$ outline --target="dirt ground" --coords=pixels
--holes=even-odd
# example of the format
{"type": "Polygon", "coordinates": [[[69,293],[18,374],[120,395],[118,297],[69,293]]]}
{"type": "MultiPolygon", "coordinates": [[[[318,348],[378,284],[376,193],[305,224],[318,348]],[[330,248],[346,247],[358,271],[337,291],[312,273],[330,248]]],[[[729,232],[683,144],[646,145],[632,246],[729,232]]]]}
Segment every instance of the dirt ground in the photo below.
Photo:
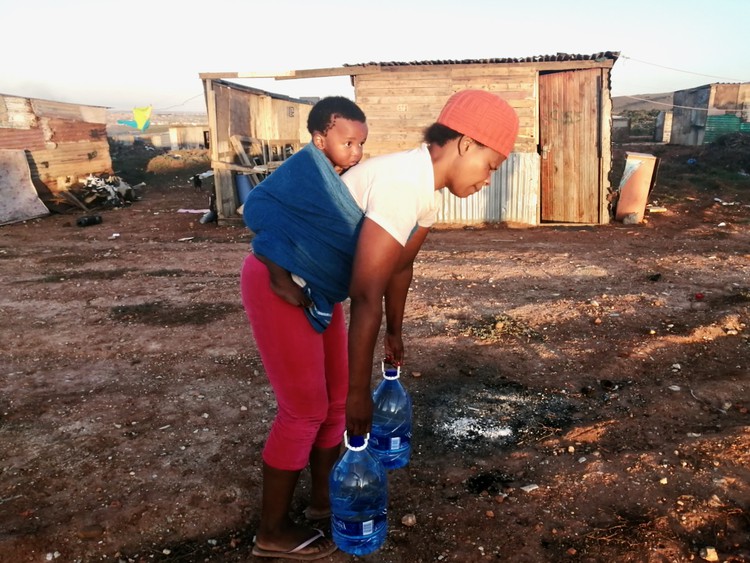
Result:
{"type": "MultiPolygon", "coordinates": [[[[657,154],[663,159],[652,199],[667,209],[636,225],[436,228],[419,255],[405,322],[407,357],[402,380],[414,402],[414,449],[409,467],[390,472],[389,532],[382,550],[360,559],[338,552],[323,561],[340,563],[358,560],[383,563],[511,561],[516,562],[623,562],[750,561],[750,186],[745,169],[730,169],[747,156],[747,145],[702,150],[649,146],[619,148],[657,154]],[[416,516],[415,526],[401,523],[407,513],[416,516]]],[[[251,238],[245,228],[199,223],[212,182],[194,188],[189,176],[209,169],[200,155],[114,154],[120,177],[134,185],[144,180],[136,201],[119,208],[101,210],[102,224],[78,228],[76,209],[0,228],[0,340],[0,562],[254,562],[250,544],[259,519],[260,451],[276,409],[240,303],[237,275],[251,238]]],[[[309,477],[305,472],[293,512],[299,519],[306,504],[309,477]]]]}

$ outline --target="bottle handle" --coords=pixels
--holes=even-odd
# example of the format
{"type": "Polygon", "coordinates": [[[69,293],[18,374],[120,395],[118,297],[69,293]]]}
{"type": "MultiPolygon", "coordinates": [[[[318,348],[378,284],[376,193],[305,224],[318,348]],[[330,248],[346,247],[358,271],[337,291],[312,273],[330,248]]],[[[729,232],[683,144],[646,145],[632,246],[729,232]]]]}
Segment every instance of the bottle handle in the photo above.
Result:
{"type": "Polygon", "coordinates": [[[394,366],[396,369],[396,375],[394,376],[390,376],[385,373],[387,373],[385,367],[385,361],[381,361],[381,367],[382,373],[384,378],[388,380],[394,380],[399,379],[400,375],[400,365],[394,366]]]}
{"type": "Polygon", "coordinates": [[[369,431],[363,438],[365,443],[361,446],[351,446],[348,439],[348,433],[345,429],[344,435],[344,439],[345,447],[352,451],[362,451],[367,448],[370,436],[369,431]]]}

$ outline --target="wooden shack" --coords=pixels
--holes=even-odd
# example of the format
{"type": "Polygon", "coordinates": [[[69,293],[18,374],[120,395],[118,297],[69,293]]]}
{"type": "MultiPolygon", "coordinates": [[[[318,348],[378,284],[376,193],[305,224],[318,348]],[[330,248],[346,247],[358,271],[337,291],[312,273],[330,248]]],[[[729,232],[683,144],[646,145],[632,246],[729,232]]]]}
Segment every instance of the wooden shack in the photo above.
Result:
{"type": "Polygon", "coordinates": [[[216,74],[201,74],[204,84],[210,133],[208,143],[214,177],[218,219],[220,223],[242,223],[237,211],[241,205],[238,194],[238,175],[245,175],[251,184],[255,184],[276,167],[287,157],[309,141],[310,137],[307,131],[307,118],[314,102],[289,97],[221,80],[216,74]]]}
{"type": "Polygon", "coordinates": [[[180,126],[170,126],[169,133],[170,146],[172,150],[207,148],[210,146],[209,137],[210,139],[210,131],[208,126],[198,125],[184,125],[180,126]]]}
{"type": "Polygon", "coordinates": [[[59,102],[0,94],[0,149],[16,149],[25,151],[33,181],[42,183],[53,193],[64,190],[91,174],[113,173],[106,128],[106,108],[102,107],[59,102]]]}
{"type": "MultiPolygon", "coordinates": [[[[273,77],[277,79],[313,78],[347,75],[351,77],[357,103],[367,115],[369,131],[365,157],[411,148],[420,144],[423,130],[435,120],[442,106],[452,93],[465,88],[480,88],[502,95],[516,110],[520,119],[520,133],[513,153],[494,177],[489,187],[461,201],[444,190],[439,221],[446,223],[506,222],[533,225],[555,223],[603,224],[610,221],[611,117],[610,72],[620,53],[604,52],[591,55],[559,55],[478,60],[372,63],[334,68],[290,71],[273,77]]],[[[208,95],[220,88],[233,90],[239,87],[222,80],[266,76],[253,73],[201,74],[208,95]]],[[[226,183],[217,196],[224,202],[223,217],[229,217],[234,211],[228,203],[232,197],[231,188],[226,183]]],[[[243,113],[239,118],[225,118],[224,122],[249,121],[251,116],[243,113]]],[[[210,117],[214,100],[207,95],[210,117]]],[[[209,122],[213,134],[216,124],[209,122]]]]}
{"type": "Polygon", "coordinates": [[[711,142],[722,135],[735,132],[750,133],[750,82],[743,83],[714,83],[674,92],[674,104],[669,143],[681,145],[700,145],[711,142]]]}

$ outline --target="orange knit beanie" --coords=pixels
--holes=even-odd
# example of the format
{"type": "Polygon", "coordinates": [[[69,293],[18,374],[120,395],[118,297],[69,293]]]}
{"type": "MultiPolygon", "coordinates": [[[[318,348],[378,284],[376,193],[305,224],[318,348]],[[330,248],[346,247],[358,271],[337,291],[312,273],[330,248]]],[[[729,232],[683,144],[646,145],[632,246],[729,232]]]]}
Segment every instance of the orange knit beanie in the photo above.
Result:
{"type": "Polygon", "coordinates": [[[457,92],[449,98],[438,117],[437,122],[477,141],[482,144],[491,148],[506,157],[512,152],[518,132],[519,122],[517,114],[507,102],[498,96],[487,91],[467,89],[457,92]]]}

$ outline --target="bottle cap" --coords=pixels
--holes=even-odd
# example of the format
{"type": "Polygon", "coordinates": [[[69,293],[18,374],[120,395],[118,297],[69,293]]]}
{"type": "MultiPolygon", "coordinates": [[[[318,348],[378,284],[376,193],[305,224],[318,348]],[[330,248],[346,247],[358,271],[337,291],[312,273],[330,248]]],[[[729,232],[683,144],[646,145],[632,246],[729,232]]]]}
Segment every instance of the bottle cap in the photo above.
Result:
{"type": "Polygon", "coordinates": [[[382,362],[383,377],[388,380],[394,380],[400,378],[400,366],[385,368],[385,362],[382,362]]]}
{"type": "Polygon", "coordinates": [[[369,438],[369,432],[366,436],[356,435],[349,437],[347,432],[345,431],[344,435],[344,439],[346,448],[355,451],[360,451],[366,449],[369,438]]]}

